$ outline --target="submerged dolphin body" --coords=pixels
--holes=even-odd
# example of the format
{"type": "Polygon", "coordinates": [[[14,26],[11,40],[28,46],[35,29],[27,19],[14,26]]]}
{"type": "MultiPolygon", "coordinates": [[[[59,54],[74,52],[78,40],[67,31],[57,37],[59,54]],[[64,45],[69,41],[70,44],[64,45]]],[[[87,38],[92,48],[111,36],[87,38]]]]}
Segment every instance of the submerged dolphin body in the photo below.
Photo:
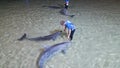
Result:
{"type": "Polygon", "coordinates": [[[60,10],[60,12],[62,15],[71,16],[69,17],[74,17],[76,15],[72,15],[68,14],[68,13],[67,9],[64,8],[60,10]]]}
{"type": "Polygon", "coordinates": [[[49,47],[44,50],[40,56],[40,59],[38,61],[39,68],[44,68],[44,65],[46,62],[48,60],[54,55],[59,52],[66,53],[66,49],[70,46],[71,42],[61,42],[63,43],[59,43],[49,47]]]}
{"type": "Polygon", "coordinates": [[[26,34],[25,34],[20,38],[17,40],[21,41],[25,39],[33,41],[39,41],[52,40],[56,40],[57,37],[60,36],[60,35],[62,31],[58,31],[60,32],[53,33],[53,34],[41,37],[30,38],[26,37],[26,34]]]}

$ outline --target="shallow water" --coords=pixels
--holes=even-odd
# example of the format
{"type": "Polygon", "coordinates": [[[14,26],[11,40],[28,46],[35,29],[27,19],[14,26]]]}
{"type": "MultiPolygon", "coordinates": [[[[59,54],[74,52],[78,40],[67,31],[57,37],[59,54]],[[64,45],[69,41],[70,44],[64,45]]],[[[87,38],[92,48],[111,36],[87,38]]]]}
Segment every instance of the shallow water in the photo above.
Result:
{"type": "Polygon", "coordinates": [[[53,57],[46,63],[45,68],[97,68],[119,68],[120,66],[120,8],[119,10],[120,5],[120,1],[117,0],[113,1],[91,0],[92,1],[87,0],[83,0],[77,1],[78,0],[70,1],[70,6],[69,11],[71,14],[75,14],[75,17],[72,18],[64,16],[59,13],[60,9],[55,9],[47,7],[43,7],[43,6],[47,6],[62,5],[64,2],[60,0],[56,1],[51,0],[42,0],[44,1],[36,0],[30,0],[30,2],[27,2],[23,0],[19,0],[5,1],[4,0],[0,2],[0,63],[0,68],[37,68],[37,67],[36,63],[39,58],[39,54],[40,54],[44,46],[49,46],[64,41],[66,41],[66,37],[60,37],[55,41],[34,42],[25,40],[23,41],[17,41],[17,39],[21,37],[24,33],[28,33],[29,37],[34,37],[48,35],[50,34],[56,30],[62,30],[62,28],[59,24],[59,21],[63,20],[67,20],[67,19],[71,21],[75,24],[77,28],[74,36],[74,40],[72,41],[72,45],[67,51],[66,56],[61,53],[57,54],[53,57]]]}

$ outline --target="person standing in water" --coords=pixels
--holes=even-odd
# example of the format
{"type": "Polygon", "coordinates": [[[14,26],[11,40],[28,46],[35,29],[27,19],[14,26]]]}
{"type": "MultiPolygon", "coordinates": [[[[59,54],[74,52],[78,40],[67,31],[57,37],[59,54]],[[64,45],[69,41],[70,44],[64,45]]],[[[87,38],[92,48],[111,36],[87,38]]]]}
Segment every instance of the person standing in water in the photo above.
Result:
{"type": "Polygon", "coordinates": [[[65,30],[67,34],[67,38],[71,41],[73,38],[73,37],[75,30],[75,25],[71,22],[69,20],[65,21],[63,20],[61,21],[60,22],[60,23],[63,27],[64,25],[64,32],[65,30]],[[67,27],[67,32],[66,30],[67,27]]]}
{"type": "Polygon", "coordinates": [[[68,9],[69,1],[70,0],[65,0],[65,4],[64,2],[65,7],[63,8],[68,9]]]}

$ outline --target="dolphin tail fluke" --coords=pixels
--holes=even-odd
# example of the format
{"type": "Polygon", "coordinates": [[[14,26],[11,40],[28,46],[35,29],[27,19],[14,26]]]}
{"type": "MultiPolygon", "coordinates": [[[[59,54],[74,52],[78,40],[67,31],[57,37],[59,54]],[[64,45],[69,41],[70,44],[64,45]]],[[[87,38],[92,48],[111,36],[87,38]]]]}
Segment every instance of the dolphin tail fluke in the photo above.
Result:
{"type": "Polygon", "coordinates": [[[26,37],[26,33],[24,33],[24,35],[20,38],[17,40],[21,41],[25,39],[26,37]]]}
{"type": "Polygon", "coordinates": [[[70,15],[71,19],[72,18],[76,15],[70,15]]]}

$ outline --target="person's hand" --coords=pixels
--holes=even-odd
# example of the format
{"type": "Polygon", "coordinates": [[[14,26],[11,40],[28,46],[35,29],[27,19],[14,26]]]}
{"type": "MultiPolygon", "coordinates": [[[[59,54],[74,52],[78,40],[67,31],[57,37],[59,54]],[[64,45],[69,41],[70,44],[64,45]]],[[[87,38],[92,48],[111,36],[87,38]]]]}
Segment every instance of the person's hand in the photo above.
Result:
{"type": "Polygon", "coordinates": [[[66,31],[65,28],[64,31],[66,31]]]}

